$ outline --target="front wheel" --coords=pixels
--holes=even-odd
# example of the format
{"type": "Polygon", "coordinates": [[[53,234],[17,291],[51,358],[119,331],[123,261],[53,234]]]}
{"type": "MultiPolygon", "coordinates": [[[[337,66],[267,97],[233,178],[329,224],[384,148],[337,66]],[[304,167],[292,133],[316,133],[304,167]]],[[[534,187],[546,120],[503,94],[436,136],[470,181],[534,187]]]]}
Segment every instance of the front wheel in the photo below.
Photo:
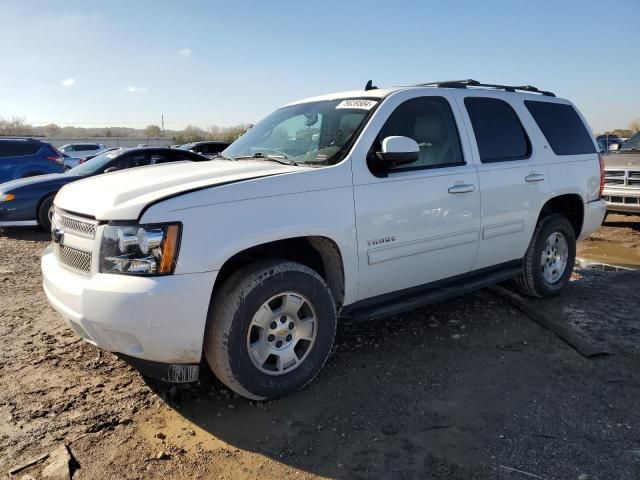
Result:
{"type": "Polygon", "coordinates": [[[316,377],[330,354],[336,330],[337,313],[331,291],[317,272],[299,263],[288,261],[269,260],[255,263],[241,269],[230,277],[216,294],[209,312],[204,345],[205,357],[214,374],[233,391],[247,398],[258,400],[277,397],[302,388],[316,377]]]}
{"type": "Polygon", "coordinates": [[[567,218],[558,214],[553,214],[540,220],[534,232],[531,242],[523,260],[523,266],[521,274],[517,278],[517,283],[521,291],[528,296],[539,298],[552,297],[558,295],[568,285],[574,266],[576,251],[576,242],[574,230],[567,218]]]}
{"type": "Polygon", "coordinates": [[[38,209],[38,223],[43,230],[50,231],[51,229],[51,223],[53,215],[54,209],[53,204],[54,196],[49,196],[41,203],[38,209]]]}

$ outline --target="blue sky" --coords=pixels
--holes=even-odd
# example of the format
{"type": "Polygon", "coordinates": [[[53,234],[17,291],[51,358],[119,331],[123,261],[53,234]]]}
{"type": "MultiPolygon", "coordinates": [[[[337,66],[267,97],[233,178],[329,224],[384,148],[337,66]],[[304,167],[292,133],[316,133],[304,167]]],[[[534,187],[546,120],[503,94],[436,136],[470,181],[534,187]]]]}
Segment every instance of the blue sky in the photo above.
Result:
{"type": "Polygon", "coordinates": [[[368,1],[197,1],[167,2],[103,0],[67,1],[3,0],[0,6],[0,56],[3,66],[0,75],[0,117],[22,116],[34,124],[53,122],[61,125],[142,127],[159,121],[163,112],[167,128],[181,128],[188,124],[203,126],[254,122],[284,103],[307,96],[362,87],[370,77],[379,85],[409,84],[434,80],[472,78],[491,83],[531,84],[575,101],[595,130],[626,128],[631,119],[640,118],[640,63],[638,59],[638,34],[640,30],[640,0],[597,1],[506,1],[460,2],[419,0],[382,2],[368,1]]]}

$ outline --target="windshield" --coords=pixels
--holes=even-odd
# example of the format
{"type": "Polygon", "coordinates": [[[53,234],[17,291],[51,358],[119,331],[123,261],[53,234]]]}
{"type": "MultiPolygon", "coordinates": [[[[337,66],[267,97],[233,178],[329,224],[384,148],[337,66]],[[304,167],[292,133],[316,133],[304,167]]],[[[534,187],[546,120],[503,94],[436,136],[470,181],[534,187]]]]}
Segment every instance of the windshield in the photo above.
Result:
{"type": "Polygon", "coordinates": [[[93,174],[101,170],[104,166],[123,153],[124,153],[125,149],[117,149],[100,154],[68,170],[66,173],[70,175],[76,175],[85,176],[93,174]]]}
{"type": "Polygon", "coordinates": [[[265,156],[289,160],[292,163],[309,166],[318,165],[333,165],[343,158],[343,149],[350,141],[368,114],[378,103],[378,99],[344,99],[340,100],[311,102],[284,107],[277,110],[262,120],[225,150],[224,155],[236,158],[242,157],[265,156]]]}
{"type": "Polygon", "coordinates": [[[640,150],[640,132],[634,134],[631,138],[624,143],[620,149],[621,150],[640,150]]]}
{"type": "Polygon", "coordinates": [[[196,143],[190,143],[182,145],[176,148],[184,150],[189,150],[193,149],[196,145],[196,143]]]}

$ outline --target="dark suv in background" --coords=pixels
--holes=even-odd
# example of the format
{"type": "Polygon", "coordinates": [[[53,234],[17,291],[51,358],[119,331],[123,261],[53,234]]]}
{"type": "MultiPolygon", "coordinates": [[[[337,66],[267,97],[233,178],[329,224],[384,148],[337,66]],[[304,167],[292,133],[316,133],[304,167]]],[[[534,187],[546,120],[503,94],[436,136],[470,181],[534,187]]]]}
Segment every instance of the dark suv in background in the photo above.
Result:
{"type": "Polygon", "coordinates": [[[229,142],[219,141],[202,141],[185,144],[179,147],[179,149],[190,151],[209,157],[215,156],[227,148],[230,144],[229,142]]]}
{"type": "Polygon", "coordinates": [[[62,173],[64,170],[64,156],[55,147],[48,143],[32,139],[4,138],[0,138],[0,183],[6,182],[15,179],[50,173],[62,173]]]}

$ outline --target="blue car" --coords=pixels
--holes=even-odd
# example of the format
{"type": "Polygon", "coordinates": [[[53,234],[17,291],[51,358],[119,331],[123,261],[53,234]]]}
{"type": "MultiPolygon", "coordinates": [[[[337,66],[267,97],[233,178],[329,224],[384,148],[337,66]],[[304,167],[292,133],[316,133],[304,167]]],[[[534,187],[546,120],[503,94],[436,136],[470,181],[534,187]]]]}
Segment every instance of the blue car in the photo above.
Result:
{"type": "Polygon", "coordinates": [[[32,139],[0,138],[0,183],[16,179],[51,173],[60,173],[64,171],[64,155],[49,143],[32,139]]]}
{"type": "Polygon", "coordinates": [[[43,175],[37,177],[20,179],[0,184],[0,227],[27,226],[40,226],[46,230],[50,230],[53,210],[53,200],[56,194],[64,185],[87,177],[124,169],[155,164],[179,161],[208,161],[208,158],[192,152],[166,148],[140,148],[126,149],[122,148],[101,154],[63,173],[43,175]]]}

